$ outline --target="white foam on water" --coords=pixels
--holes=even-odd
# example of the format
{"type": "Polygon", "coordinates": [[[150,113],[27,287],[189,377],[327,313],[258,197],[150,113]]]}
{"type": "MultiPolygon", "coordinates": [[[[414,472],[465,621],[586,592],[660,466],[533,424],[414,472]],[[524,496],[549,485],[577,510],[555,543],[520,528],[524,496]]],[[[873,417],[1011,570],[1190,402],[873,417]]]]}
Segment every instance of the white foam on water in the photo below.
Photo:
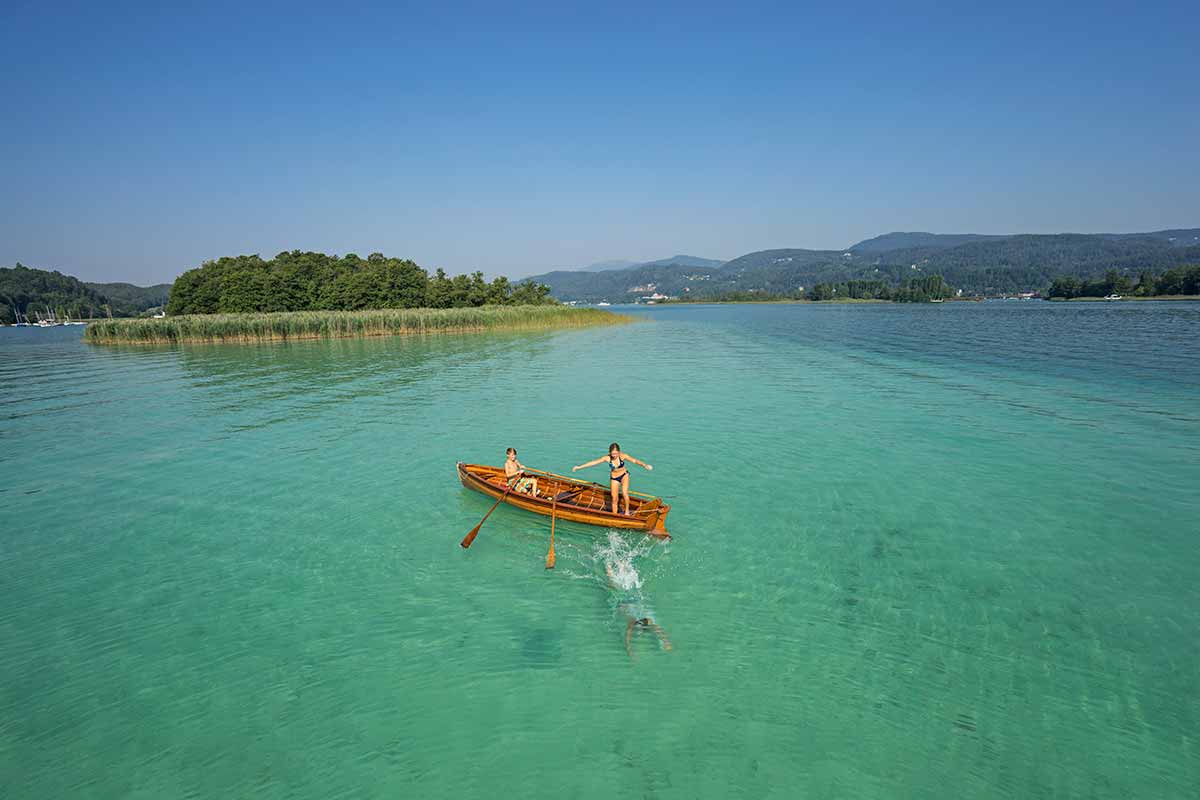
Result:
{"type": "Polygon", "coordinates": [[[609,530],[605,540],[598,540],[592,554],[593,561],[604,565],[606,575],[611,575],[610,580],[617,589],[624,591],[638,591],[642,588],[643,580],[635,566],[635,560],[649,551],[654,544],[646,537],[639,541],[630,539],[615,530],[609,530]]]}

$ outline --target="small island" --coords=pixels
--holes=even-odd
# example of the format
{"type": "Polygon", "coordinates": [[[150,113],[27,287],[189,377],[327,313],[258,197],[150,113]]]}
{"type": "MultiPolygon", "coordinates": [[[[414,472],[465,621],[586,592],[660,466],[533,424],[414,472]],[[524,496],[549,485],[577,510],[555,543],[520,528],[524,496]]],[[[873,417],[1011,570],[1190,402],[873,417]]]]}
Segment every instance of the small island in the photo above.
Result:
{"type": "Polygon", "coordinates": [[[449,277],[439,268],[432,276],[411,260],[388,258],[377,252],[364,259],[352,254],[340,257],[292,250],[265,261],[258,256],[229,257],[211,261],[178,277],[172,286],[164,317],[100,320],[87,326],[85,340],[100,344],[129,344],[245,342],[571,327],[624,323],[632,318],[599,309],[564,306],[549,296],[549,287],[530,281],[513,284],[503,275],[487,283],[480,272],[449,277]]]}

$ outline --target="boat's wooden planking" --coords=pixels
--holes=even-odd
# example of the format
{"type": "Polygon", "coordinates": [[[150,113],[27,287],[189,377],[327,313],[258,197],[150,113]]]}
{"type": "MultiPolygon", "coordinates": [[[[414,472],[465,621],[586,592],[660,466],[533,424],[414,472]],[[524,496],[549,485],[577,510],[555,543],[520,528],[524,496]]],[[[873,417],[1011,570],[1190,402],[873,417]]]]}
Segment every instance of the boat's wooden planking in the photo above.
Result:
{"type": "Polygon", "coordinates": [[[659,537],[669,538],[665,525],[665,519],[671,507],[656,497],[630,493],[630,514],[615,514],[610,509],[610,492],[600,485],[547,473],[531,473],[538,481],[539,497],[512,491],[504,497],[507,485],[504,469],[484,465],[464,464],[460,462],[458,466],[459,477],[464,486],[498,499],[503,496],[506,504],[548,517],[554,507],[557,518],[587,524],[622,529],[641,530],[659,537]],[[561,498],[556,503],[551,500],[555,497],[561,498]]]}

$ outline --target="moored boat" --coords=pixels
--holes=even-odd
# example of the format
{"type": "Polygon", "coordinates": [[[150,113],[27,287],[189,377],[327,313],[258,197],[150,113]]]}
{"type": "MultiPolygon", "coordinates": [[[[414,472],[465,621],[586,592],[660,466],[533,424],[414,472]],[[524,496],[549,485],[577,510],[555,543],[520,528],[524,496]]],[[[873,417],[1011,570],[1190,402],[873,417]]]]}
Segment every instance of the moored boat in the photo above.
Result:
{"type": "Polygon", "coordinates": [[[609,506],[611,492],[599,484],[535,470],[527,470],[528,474],[538,477],[538,496],[509,490],[504,468],[458,462],[457,467],[458,476],[464,486],[521,509],[549,517],[553,511],[557,519],[618,529],[637,530],[662,538],[671,538],[665,527],[665,520],[671,507],[658,497],[630,491],[630,514],[613,513],[609,506]]]}

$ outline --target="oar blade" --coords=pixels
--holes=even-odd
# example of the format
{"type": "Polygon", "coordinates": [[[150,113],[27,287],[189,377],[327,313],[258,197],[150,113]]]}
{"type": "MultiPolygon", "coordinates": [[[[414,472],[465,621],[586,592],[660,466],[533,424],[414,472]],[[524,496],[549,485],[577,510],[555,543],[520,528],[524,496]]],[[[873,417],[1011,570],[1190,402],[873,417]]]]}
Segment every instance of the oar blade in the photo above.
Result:
{"type": "Polygon", "coordinates": [[[477,536],[482,524],[482,522],[474,527],[460,543],[460,546],[465,549],[469,548],[477,536]]]}
{"type": "Polygon", "coordinates": [[[461,547],[465,549],[469,547],[476,537],[482,525],[488,518],[491,514],[511,491],[511,485],[489,510],[475,527],[468,534],[460,543],[461,547]]]}
{"type": "Polygon", "coordinates": [[[556,516],[556,502],[552,503],[550,547],[546,559],[546,569],[553,569],[554,567],[556,558],[554,548],[554,536],[556,516]]]}

